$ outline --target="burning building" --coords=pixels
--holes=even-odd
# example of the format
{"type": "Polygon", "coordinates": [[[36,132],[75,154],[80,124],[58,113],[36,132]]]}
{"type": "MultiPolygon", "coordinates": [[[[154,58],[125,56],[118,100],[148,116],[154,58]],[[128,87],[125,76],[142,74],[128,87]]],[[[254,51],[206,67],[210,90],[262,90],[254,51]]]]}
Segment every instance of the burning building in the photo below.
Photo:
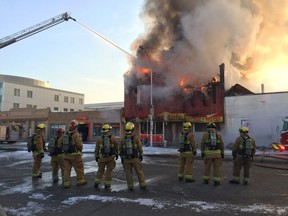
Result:
{"type": "MultiPolygon", "coordinates": [[[[220,71],[218,76],[213,77],[206,83],[197,84],[176,75],[173,80],[179,84],[175,86],[167,80],[167,74],[162,71],[153,70],[154,66],[146,67],[136,64],[140,61],[138,59],[135,66],[128,72],[124,76],[125,97],[124,98],[124,117],[125,121],[131,121],[137,123],[141,138],[146,143],[150,141],[150,137],[151,116],[153,119],[153,131],[152,135],[153,143],[165,143],[165,145],[173,145],[177,139],[177,135],[182,129],[182,125],[183,121],[189,121],[195,123],[194,126],[206,127],[206,122],[223,122],[224,112],[224,64],[219,65],[220,71]]],[[[160,68],[156,66],[155,68],[160,68]]]]}

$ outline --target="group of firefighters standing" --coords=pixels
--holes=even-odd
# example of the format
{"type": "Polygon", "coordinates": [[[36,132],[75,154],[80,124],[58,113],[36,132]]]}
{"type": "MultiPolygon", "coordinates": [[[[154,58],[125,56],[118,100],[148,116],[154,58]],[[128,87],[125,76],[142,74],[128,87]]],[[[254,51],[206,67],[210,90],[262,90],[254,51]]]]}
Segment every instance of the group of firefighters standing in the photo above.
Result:
{"type": "MultiPolygon", "coordinates": [[[[209,184],[211,167],[213,164],[213,179],[215,186],[220,185],[221,179],[221,170],[222,160],[224,157],[224,143],[221,135],[218,131],[215,123],[212,122],[207,124],[207,131],[203,133],[201,141],[201,156],[204,162],[204,170],[202,179],[204,184],[209,184]]],[[[232,147],[233,165],[233,176],[229,183],[234,184],[240,184],[240,174],[242,167],[244,171],[243,180],[244,186],[250,183],[250,172],[254,155],[256,150],[256,145],[254,140],[248,134],[249,130],[246,126],[239,129],[240,135],[236,140],[232,147]]],[[[195,181],[192,174],[194,158],[197,153],[194,136],[191,130],[192,126],[191,122],[183,122],[183,130],[179,137],[179,151],[180,153],[178,159],[178,177],[179,181],[185,180],[187,182],[193,182],[195,181]]]]}
{"type": "MultiPolygon", "coordinates": [[[[134,124],[128,121],[125,125],[125,136],[120,140],[119,146],[115,136],[111,132],[112,128],[110,124],[104,124],[101,130],[102,136],[97,139],[95,149],[95,159],[98,165],[98,169],[95,178],[94,187],[98,188],[104,174],[105,174],[105,178],[104,185],[105,189],[110,189],[112,181],[112,173],[116,165],[116,161],[120,155],[120,157],[126,177],[128,190],[134,191],[133,173],[132,175],[133,168],[137,175],[139,183],[141,189],[146,189],[146,184],[142,165],[143,155],[142,143],[138,135],[133,134],[134,130],[134,124]]],[[[77,186],[86,185],[87,183],[84,177],[84,163],[82,157],[83,143],[77,128],[78,123],[76,120],[72,120],[69,125],[69,128],[67,132],[60,128],[56,131],[56,135],[50,139],[48,146],[48,150],[51,157],[52,174],[53,184],[59,181],[58,173],[61,169],[62,179],[62,183],[65,189],[71,187],[71,169],[74,168],[77,177],[77,186]]],[[[32,150],[33,153],[34,163],[32,171],[32,178],[36,179],[42,177],[40,170],[43,156],[44,158],[45,142],[44,140],[45,124],[38,124],[33,139],[33,143],[35,146],[32,150]]]]}
{"type": "MultiPolygon", "coordinates": [[[[135,169],[138,179],[140,188],[145,190],[146,184],[142,165],[143,155],[142,143],[138,135],[134,135],[134,124],[128,121],[125,125],[125,134],[118,143],[115,136],[111,132],[112,128],[110,124],[104,124],[101,130],[102,136],[97,139],[95,149],[95,159],[98,165],[98,169],[94,181],[94,187],[98,189],[104,175],[104,189],[110,189],[112,181],[112,173],[116,166],[116,161],[120,157],[124,172],[126,176],[127,186],[129,190],[134,191],[134,186],[132,170],[135,169]]],[[[51,158],[52,174],[53,184],[59,181],[58,173],[61,169],[62,183],[64,188],[71,188],[71,169],[74,168],[77,178],[77,186],[87,185],[84,175],[84,164],[82,156],[83,144],[79,133],[77,129],[78,124],[77,120],[72,120],[66,133],[61,127],[56,131],[56,135],[49,140],[48,149],[51,158]]],[[[200,147],[204,165],[204,170],[202,179],[204,184],[209,184],[211,166],[213,166],[213,181],[216,186],[220,184],[221,180],[221,167],[224,156],[224,143],[221,134],[217,131],[216,124],[212,122],[207,124],[207,131],[203,133],[200,147]]],[[[256,149],[255,141],[249,136],[247,127],[242,127],[239,129],[240,135],[236,140],[232,147],[233,165],[233,176],[229,183],[236,184],[240,184],[240,173],[242,166],[244,170],[243,181],[245,185],[249,184],[250,178],[250,171],[255,153],[256,149]]],[[[197,152],[195,140],[192,130],[192,124],[189,122],[183,122],[183,130],[179,136],[178,181],[194,182],[193,173],[193,165],[197,152]]],[[[32,143],[36,146],[32,149],[34,161],[32,172],[32,178],[34,179],[42,177],[40,169],[45,148],[44,134],[45,130],[45,124],[38,124],[34,134],[32,143]]]]}

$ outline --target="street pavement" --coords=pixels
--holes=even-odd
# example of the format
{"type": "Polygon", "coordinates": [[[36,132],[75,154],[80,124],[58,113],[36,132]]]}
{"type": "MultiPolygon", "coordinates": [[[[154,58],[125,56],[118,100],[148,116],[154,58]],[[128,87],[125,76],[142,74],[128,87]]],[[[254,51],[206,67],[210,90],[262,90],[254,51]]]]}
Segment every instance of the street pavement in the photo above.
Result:
{"type": "Polygon", "coordinates": [[[227,149],[222,165],[222,181],[220,186],[214,186],[211,181],[209,185],[202,184],[203,162],[199,150],[194,164],[193,175],[197,182],[192,183],[178,182],[177,177],[177,149],[151,147],[144,147],[144,155],[143,166],[148,190],[140,190],[135,173],[134,172],[135,191],[131,192],[127,190],[124,172],[119,158],[113,174],[112,190],[105,190],[102,185],[100,189],[94,189],[94,180],[97,168],[93,152],[95,145],[91,144],[85,144],[83,155],[85,167],[85,176],[88,184],[80,187],[76,186],[75,171],[72,172],[72,187],[66,190],[62,187],[61,182],[53,185],[51,176],[50,157],[46,154],[41,168],[43,175],[42,179],[32,180],[31,171],[33,160],[31,154],[26,151],[25,143],[17,143],[15,144],[0,144],[0,203],[8,216],[55,215],[67,216],[78,215],[88,216],[97,215],[125,216],[134,215],[140,216],[153,215],[161,216],[190,215],[242,215],[288,215],[288,208],[287,204],[288,196],[288,169],[287,153],[264,152],[258,151],[252,168],[251,183],[246,186],[242,184],[236,185],[228,184],[232,174],[232,165],[231,150],[227,149]]]}

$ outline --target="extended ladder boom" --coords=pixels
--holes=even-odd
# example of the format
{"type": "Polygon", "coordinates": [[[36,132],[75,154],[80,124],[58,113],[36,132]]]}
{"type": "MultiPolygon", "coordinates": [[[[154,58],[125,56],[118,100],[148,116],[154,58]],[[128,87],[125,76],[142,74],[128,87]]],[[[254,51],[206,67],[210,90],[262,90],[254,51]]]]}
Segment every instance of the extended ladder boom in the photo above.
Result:
{"type": "Polygon", "coordinates": [[[70,16],[67,12],[64,13],[54,17],[35,25],[18,32],[4,38],[0,39],[0,49],[14,43],[18,41],[26,38],[37,33],[47,29],[70,19],[76,21],[75,19],[70,16]]]}

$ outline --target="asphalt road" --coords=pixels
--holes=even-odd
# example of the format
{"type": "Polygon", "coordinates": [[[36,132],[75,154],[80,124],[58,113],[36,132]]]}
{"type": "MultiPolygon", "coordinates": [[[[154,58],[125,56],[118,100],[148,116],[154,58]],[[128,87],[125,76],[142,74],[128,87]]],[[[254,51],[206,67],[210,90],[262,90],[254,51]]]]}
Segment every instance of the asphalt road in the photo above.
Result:
{"type": "Polygon", "coordinates": [[[126,189],[125,176],[119,159],[113,175],[112,190],[108,191],[103,188],[94,189],[94,179],[97,167],[94,156],[91,152],[84,152],[85,174],[88,184],[80,187],[76,186],[75,175],[73,171],[72,188],[64,189],[60,182],[53,185],[51,176],[50,158],[46,153],[42,166],[43,179],[31,180],[32,155],[16,145],[10,146],[1,143],[0,148],[0,203],[7,215],[27,216],[38,215],[70,216],[77,215],[89,216],[96,215],[124,216],[135,215],[139,216],[154,215],[160,216],[191,215],[213,215],[217,216],[234,215],[248,216],[255,215],[288,215],[288,181],[287,160],[277,160],[259,157],[255,157],[255,164],[252,169],[251,185],[246,186],[242,184],[236,185],[228,184],[232,174],[232,160],[228,156],[223,160],[222,171],[222,181],[220,186],[206,185],[202,183],[203,162],[198,156],[194,164],[193,175],[197,181],[193,183],[177,182],[177,155],[160,155],[146,154],[143,163],[144,171],[147,182],[147,190],[140,190],[135,175],[135,191],[131,192],[126,189]]]}

